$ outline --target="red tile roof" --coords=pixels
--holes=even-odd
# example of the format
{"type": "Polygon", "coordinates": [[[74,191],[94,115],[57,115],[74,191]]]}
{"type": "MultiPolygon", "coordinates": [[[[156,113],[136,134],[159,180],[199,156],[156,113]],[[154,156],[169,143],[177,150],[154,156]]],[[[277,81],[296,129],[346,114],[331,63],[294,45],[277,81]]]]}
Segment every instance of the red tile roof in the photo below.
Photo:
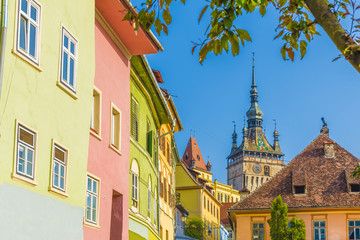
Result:
{"type": "Polygon", "coordinates": [[[360,180],[351,179],[349,176],[354,169],[356,165],[360,163],[359,159],[354,156],[335,142],[330,139],[327,133],[322,133],[317,137],[299,154],[284,168],[280,172],[254,192],[231,208],[233,210],[252,210],[269,209],[274,198],[280,194],[283,200],[287,205],[289,209],[293,208],[334,207],[360,207],[360,193],[349,193],[348,188],[348,183],[355,183],[359,184],[360,180]],[[334,142],[334,157],[325,158],[324,154],[324,142],[334,142]],[[293,194],[293,185],[306,185],[306,195],[297,195],[293,194]]]}
{"type": "Polygon", "coordinates": [[[195,167],[204,171],[207,171],[206,165],[201,153],[201,152],[195,138],[194,137],[190,137],[188,144],[182,158],[183,162],[189,167],[191,167],[191,160],[194,160],[195,162],[195,167]]]}
{"type": "Polygon", "coordinates": [[[226,225],[230,224],[229,219],[227,214],[227,210],[232,206],[237,203],[233,202],[230,202],[232,203],[222,203],[222,207],[220,209],[220,218],[221,224],[222,222],[225,226],[226,225]]]}

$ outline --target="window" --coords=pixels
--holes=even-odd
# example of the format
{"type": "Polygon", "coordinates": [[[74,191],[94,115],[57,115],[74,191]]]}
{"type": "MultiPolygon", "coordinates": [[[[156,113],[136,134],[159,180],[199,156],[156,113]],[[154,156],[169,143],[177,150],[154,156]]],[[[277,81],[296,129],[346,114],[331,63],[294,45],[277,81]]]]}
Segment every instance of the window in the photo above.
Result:
{"type": "Polygon", "coordinates": [[[155,144],[154,139],[154,131],[151,131],[151,125],[149,120],[147,117],[147,124],[146,141],[146,147],[148,154],[149,152],[150,157],[154,156],[153,155],[154,145],[155,144]]]}
{"type": "Polygon", "coordinates": [[[264,240],[264,235],[265,237],[264,230],[264,223],[253,223],[252,226],[253,233],[252,234],[252,239],[255,240],[264,240]]]}
{"type": "Polygon", "coordinates": [[[121,113],[120,111],[115,105],[111,104],[111,135],[110,133],[111,141],[111,146],[117,150],[119,150],[120,152],[121,146],[121,113]]]}
{"type": "Polygon", "coordinates": [[[204,207],[206,210],[206,197],[204,195],[204,207]]]}
{"type": "Polygon", "coordinates": [[[270,167],[268,166],[264,166],[264,175],[266,176],[270,176],[270,167]]]}
{"type": "Polygon", "coordinates": [[[93,90],[92,107],[91,115],[90,130],[94,133],[99,136],[101,135],[100,131],[101,127],[101,93],[98,89],[94,88],[93,90]]]}
{"type": "Polygon", "coordinates": [[[88,175],[87,177],[87,181],[86,206],[86,211],[85,220],[91,223],[96,224],[98,223],[98,209],[99,189],[99,180],[95,179],[95,178],[88,175]]]}
{"type": "Polygon", "coordinates": [[[53,156],[52,177],[52,187],[53,187],[60,190],[65,192],[66,188],[65,189],[66,183],[66,175],[67,161],[67,157],[68,153],[67,150],[54,143],[53,146],[53,156]]]}
{"type": "Polygon", "coordinates": [[[133,160],[132,162],[131,169],[131,187],[132,205],[134,208],[138,208],[138,191],[139,193],[138,184],[138,180],[139,172],[138,165],[136,161],[137,160],[133,160]]]}
{"type": "Polygon", "coordinates": [[[350,192],[360,192],[360,184],[350,184],[350,192]]]}
{"type": "Polygon", "coordinates": [[[178,211],[176,211],[176,225],[180,225],[180,215],[178,211]]]}
{"type": "Polygon", "coordinates": [[[360,238],[360,220],[349,220],[348,223],[349,240],[359,240],[360,238]]]}
{"type": "Polygon", "coordinates": [[[151,179],[149,178],[148,194],[148,216],[150,219],[151,215],[151,179]]]}
{"type": "Polygon", "coordinates": [[[155,187],[154,194],[154,222],[156,226],[157,224],[157,200],[156,196],[157,198],[157,193],[156,191],[157,187],[155,187]]]}
{"type": "Polygon", "coordinates": [[[17,133],[17,150],[16,169],[16,173],[28,178],[33,179],[34,179],[34,173],[35,155],[36,133],[30,130],[19,124],[18,126],[17,133]]]}
{"type": "Polygon", "coordinates": [[[166,232],[166,240],[169,240],[169,233],[167,229],[166,232]]]}
{"type": "Polygon", "coordinates": [[[77,41],[63,26],[62,30],[62,34],[61,57],[61,66],[60,70],[61,70],[60,82],[69,89],[74,92],[76,92],[76,72],[77,50],[77,41]]]}
{"type": "Polygon", "coordinates": [[[17,31],[17,35],[16,50],[34,63],[39,64],[39,40],[40,20],[41,6],[32,0],[19,0],[18,16],[17,31]]]}
{"type": "Polygon", "coordinates": [[[171,151],[170,146],[170,144],[167,140],[166,145],[166,158],[168,163],[170,164],[170,149],[171,151]]]}
{"type": "Polygon", "coordinates": [[[324,221],[313,221],[314,240],[326,240],[326,222],[324,221]]]}
{"type": "Polygon", "coordinates": [[[300,185],[302,186],[294,186],[294,193],[297,194],[305,194],[305,185],[300,185]]]}
{"type": "Polygon", "coordinates": [[[138,116],[139,108],[138,103],[134,97],[132,97],[131,102],[131,135],[137,142],[138,140],[138,133],[139,123],[138,116]]]}
{"type": "MultiPolygon", "coordinates": [[[[170,206],[172,206],[171,203],[172,205],[171,200],[171,186],[172,185],[168,184],[168,202],[170,206]]],[[[170,180],[170,177],[169,178],[170,180]]]]}
{"type": "Polygon", "coordinates": [[[161,225],[160,228],[160,239],[163,239],[163,229],[161,225]]]}

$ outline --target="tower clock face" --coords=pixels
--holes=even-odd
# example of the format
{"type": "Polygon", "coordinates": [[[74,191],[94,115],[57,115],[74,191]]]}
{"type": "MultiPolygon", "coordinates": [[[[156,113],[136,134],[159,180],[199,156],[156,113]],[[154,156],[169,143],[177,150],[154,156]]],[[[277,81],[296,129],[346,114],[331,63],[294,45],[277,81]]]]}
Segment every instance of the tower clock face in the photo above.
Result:
{"type": "Polygon", "coordinates": [[[260,173],[262,168],[261,168],[260,164],[257,163],[253,165],[253,172],[257,174],[259,174],[260,173]]]}

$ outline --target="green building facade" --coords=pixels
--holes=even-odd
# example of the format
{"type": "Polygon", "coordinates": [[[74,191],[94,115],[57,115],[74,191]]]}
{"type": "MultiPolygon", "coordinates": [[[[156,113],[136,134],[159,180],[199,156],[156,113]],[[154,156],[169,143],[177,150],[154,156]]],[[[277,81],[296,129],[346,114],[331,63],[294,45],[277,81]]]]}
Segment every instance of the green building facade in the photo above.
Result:
{"type": "Polygon", "coordinates": [[[130,127],[130,159],[129,180],[130,184],[129,205],[129,238],[134,240],[139,239],[160,239],[159,233],[160,229],[159,220],[159,191],[158,176],[159,172],[158,147],[158,131],[162,124],[166,124],[171,122],[171,115],[164,98],[157,84],[156,80],[148,63],[144,56],[136,56],[131,59],[131,75],[130,90],[131,94],[130,127]]]}

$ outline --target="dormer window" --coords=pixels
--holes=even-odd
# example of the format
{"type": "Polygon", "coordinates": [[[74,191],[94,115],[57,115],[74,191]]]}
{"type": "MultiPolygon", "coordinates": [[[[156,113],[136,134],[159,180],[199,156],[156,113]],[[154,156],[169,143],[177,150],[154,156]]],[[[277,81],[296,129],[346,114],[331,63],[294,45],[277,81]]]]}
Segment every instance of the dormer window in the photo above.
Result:
{"type": "Polygon", "coordinates": [[[188,155],[186,153],[185,159],[188,160],[188,155]]]}
{"type": "Polygon", "coordinates": [[[264,175],[266,176],[270,176],[270,167],[268,166],[264,166],[264,175]]]}
{"type": "Polygon", "coordinates": [[[200,161],[200,156],[198,154],[197,157],[198,161],[200,161]]]}
{"type": "Polygon", "coordinates": [[[294,186],[294,194],[305,194],[305,185],[300,185],[298,186],[294,186]]]}
{"type": "Polygon", "coordinates": [[[350,192],[356,192],[356,193],[360,192],[360,184],[350,184],[350,192]]]}

